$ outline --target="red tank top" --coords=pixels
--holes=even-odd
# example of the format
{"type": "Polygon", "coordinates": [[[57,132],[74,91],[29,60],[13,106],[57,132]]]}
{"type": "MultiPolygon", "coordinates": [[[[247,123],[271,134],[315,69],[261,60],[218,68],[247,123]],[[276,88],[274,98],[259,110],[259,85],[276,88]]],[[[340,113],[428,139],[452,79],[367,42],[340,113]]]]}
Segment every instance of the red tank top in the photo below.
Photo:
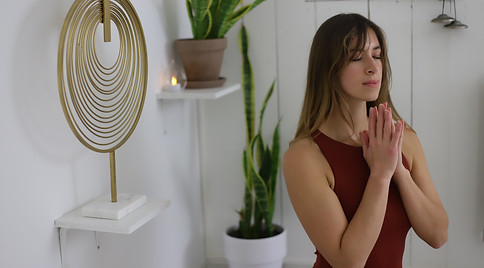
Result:
{"type": "MultiPolygon", "coordinates": [[[[349,145],[334,140],[328,137],[320,131],[316,131],[313,135],[313,139],[319,147],[331,167],[335,181],[334,190],[341,204],[348,221],[351,221],[358,207],[361,200],[369,177],[370,171],[368,166],[363,156],[363,148],[349,145]]],[[[365,268],[401,268],[407,233],[410,228],[410,223],[403,205],[397,186],[391,181],[387,206],[381,231],[376,243],[366,262],[365,268]]],[[[322,268],[331,267],[320,253],[316,251],[317,258],[313,268],[322,268]]],[[[404,167],[409,169],[407,159],[403,155],[402,159],[404,167]]]]}

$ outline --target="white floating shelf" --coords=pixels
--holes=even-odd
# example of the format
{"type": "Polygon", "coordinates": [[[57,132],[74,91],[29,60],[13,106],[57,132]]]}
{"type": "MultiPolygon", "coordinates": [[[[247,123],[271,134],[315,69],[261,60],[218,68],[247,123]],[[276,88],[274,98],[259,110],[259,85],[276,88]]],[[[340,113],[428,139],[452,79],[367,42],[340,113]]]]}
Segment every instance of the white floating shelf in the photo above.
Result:
{"type": "Polygon", "coordinates": [[[215,88],[195,89],[186,89],[182,91],[162,91],[156,94],[158,99],[217,99],[229,94],[235,92],[241,88],[240,84],[229,84],[222,87],[215,88]]]}
{"type": "Polygon", "coordinates": [[[126,216],[118,220],[85,217],[81,215],[81,210],[82,206],[67,213],[54,221],[55,227],[63,229],[73,229],[91,231],[125,234],[130,234],[146,223],[160,213],[162,210],[167,208],[170,204],[170,200],[158,200],[148,199],[145,204],[135,210],[126,216]]]}

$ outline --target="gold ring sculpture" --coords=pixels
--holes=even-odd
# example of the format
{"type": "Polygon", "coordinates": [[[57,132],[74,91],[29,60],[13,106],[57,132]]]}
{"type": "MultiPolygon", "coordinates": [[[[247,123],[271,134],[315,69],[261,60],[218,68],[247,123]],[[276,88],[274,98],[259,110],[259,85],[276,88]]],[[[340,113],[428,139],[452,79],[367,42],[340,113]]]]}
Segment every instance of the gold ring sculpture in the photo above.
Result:
{"type": "Polygon", "coordinates": [[[115,150],[124,144],[133,132],[139,120],[144,103],[146,93],[147,77],[147,55],[144,34],[140,21],[135,10],[129,0],[76,0],[70,9],[64,23],[61,34],[58,53],[58,81],[60,98],[64,114],[71,129],[79,141],[88,148],[94,151],[102,153],[109,153],[110,159],[111,183],[111,202],[117,202],[115,163],[115,150]],[[111,42],[111,20],[116,27],[119,35],[119,51],[114,64],[107,66],[103,65],[96,50],[95,42],[96,30],[103,23],[104,42],[111,42]]]}

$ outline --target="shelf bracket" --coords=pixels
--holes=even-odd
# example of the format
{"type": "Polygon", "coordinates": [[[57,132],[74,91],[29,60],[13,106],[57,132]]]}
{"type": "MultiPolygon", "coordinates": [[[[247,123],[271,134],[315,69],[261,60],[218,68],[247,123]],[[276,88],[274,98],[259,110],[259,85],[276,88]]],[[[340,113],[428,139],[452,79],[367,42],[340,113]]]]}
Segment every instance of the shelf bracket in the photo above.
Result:
{"type": "Polygon", "coordinates": [[[59,244],[60,251],[61,267],[64,268],[68,268],[68,265],[66,261],[65,254],[65,250],[67,233],[68,229],[66,228],[58,228],[59,244]]]}

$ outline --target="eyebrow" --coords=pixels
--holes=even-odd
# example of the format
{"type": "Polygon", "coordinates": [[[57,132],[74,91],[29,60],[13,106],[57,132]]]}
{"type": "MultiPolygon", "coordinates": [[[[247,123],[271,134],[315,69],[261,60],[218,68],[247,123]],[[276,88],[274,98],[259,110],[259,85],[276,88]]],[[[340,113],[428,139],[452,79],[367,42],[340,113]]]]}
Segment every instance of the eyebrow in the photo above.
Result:
{"type": "MultiPolygon", "coordinates": [[[[356,48],[350,50],[351,53],[357,52],[366,51],[366,49],[354,49],[356,48]]],[[[381,46],[376,46],[371,50],[373,51],[378,50],[382,50],[381,46]]]]}

